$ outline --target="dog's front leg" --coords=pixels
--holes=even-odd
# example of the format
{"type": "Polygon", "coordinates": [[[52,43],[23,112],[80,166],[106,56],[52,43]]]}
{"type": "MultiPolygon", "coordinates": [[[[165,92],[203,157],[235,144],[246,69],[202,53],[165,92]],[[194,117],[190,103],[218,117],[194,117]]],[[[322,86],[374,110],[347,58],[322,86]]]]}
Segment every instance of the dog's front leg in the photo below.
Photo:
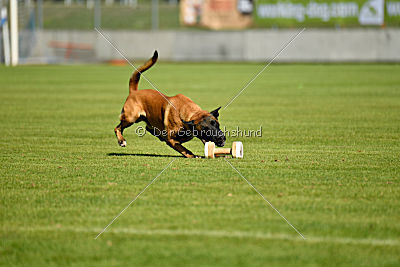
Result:
{"type": "Polygon", "coordinates": [[[189,158],[193,158],[196,156],[193,153],[181,145],[179,142],[172,139],[165,142],[169,145],[169,146],[183,155],[184,157],[189,158]]]}

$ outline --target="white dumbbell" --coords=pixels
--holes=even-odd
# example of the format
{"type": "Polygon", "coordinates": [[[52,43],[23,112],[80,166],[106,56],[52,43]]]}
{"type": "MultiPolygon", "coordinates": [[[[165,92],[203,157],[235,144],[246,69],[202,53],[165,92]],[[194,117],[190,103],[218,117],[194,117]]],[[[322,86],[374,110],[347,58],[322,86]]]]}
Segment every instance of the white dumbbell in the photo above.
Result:
{"type": "Polygon", "coordinates": [[[204,153],[206,158],[214,158],[219,156],[228,155],[232,155],[233,158],[243,158],[243,146],[242,142],[237,141],[232,143],[232,148],[216,148],[215,143],[211,142],[206,142],[205,144],[204,153]]]}

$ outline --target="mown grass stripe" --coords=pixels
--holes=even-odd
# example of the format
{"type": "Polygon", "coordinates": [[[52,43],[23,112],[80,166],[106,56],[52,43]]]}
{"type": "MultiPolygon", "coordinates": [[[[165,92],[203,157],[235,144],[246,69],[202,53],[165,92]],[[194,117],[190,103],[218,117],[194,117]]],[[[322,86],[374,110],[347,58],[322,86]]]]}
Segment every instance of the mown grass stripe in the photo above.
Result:
{"type": "MultiPolygon", "coordinates": [[[[325,243],[346,244],[361,245],[384,246],[400,246],[400,240],[392,239],[359,238],[343,237],[331,237],[327,236],[323,237],[319,236],[307,236],[306,241],[300,237],[295,235],[279,234],[257,232],[239,231],[207,230],[182,230],[160,229],[146,229],[124,228],[114,228],[108,230],[107,233],[120,234],[159,236],[183,236],[194,237],[196,236],[201,237],[224,238],[243,238],[252,239],[275,240],[294,241],[308,243],[325,243]]],[[[52,227],[42,227],[20,228],[15,229],[16,231],[23,232],[48,231],[48,232],[59,231],[64,232],[91,233],[96,234],[102,230],[101,228],[64,227],[59,227],[56,226],[52,227]]]]}

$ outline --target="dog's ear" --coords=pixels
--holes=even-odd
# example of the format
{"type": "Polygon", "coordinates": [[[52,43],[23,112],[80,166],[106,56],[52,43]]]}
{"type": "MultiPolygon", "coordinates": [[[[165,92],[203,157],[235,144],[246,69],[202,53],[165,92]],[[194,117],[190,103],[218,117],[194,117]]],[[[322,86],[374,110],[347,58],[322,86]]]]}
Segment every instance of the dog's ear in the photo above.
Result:
{"type": "Polygon", "coordinates": [[[182,119],[183,124],[184,124],[190,127],[194,127],[195,125],[194,120],[190,121],[186,121],[182,119]]]}
{"type": "Polygon", "coordinates": [[[210,114],[214,116],[216,118],[220,117],[219,116],[219,112],[218,111],[222,108],[220,107],[210,112],[210,114]]]}

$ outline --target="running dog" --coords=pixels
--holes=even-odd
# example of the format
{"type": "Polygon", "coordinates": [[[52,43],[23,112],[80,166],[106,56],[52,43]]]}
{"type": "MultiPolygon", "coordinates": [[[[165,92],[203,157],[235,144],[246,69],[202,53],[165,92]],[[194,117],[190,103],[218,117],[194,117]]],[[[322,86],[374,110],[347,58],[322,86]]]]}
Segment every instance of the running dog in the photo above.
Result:
{"type": "Polygon", "coordinates": [[[155,51],[152,57],[143,65],[134,71],[129,81],[129,94],[122,109],[120,116],[120,122],[114,130],[120,146],[125,147],[127,142],[123,136],[123,130],[136,123],[143,121],[146,123],[146,130],[164,142],[187,158],[192,158],[196,157],[192,152],[185,148],[182,144],[196,137],[204,143],[210,140],[220,147],[224,146],[226,139],[223,132],[220,129],[218,120],[220,107],[210,112],[203,110],[189,98],[181,94],[175,96],[169,97],[156,90],[148,89],[142,90],[138,90],[138,85],[141,74],[153,66],[157,62],[159,52],[155,51]]]}

